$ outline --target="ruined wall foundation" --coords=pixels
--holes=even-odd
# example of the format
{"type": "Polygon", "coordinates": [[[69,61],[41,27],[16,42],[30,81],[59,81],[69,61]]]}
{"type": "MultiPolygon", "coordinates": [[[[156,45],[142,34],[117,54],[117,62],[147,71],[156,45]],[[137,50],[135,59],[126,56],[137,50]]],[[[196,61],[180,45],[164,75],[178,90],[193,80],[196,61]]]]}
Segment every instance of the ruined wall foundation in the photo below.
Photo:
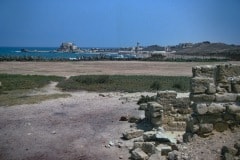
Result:
{"type": "Polygon", "coordinates": [[[193,67],[192,72],[193,72],[193,76],[191,80],[191,88],[190,99],[193,103],[192,105],[193,113],[187,121],[185,140],[190,135],[196,134],[204,137],[210,135],[213,131],[217,131],[221,132],[228,129],[231,129],[240,124],[240,70],[240,66],[228,64],[223,65],[209,66],[201,66],[193,67]]]}

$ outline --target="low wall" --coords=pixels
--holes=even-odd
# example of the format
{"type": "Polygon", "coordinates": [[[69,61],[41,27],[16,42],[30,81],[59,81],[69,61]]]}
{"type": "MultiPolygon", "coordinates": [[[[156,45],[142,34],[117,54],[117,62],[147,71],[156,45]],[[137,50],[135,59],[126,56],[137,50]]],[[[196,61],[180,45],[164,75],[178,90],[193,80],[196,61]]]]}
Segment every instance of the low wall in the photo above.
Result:
{"type": "Polygon", "coordinates": [[[188,97],[178,98],[177,97],[177,92],[173,91],[159,91],[155,97],[155,101],[153,102],[149,102],[148,104],[144,104],[146,105],[145,110],[145,116],[148,121],[155,127],[162,127],[166,130],[170,130],[175,131],[173,130],[180,131],[178,130],[184,131],[186,127],[186,120],[190,115],[191,111],[190,106],[190,101],[188,97]]]}

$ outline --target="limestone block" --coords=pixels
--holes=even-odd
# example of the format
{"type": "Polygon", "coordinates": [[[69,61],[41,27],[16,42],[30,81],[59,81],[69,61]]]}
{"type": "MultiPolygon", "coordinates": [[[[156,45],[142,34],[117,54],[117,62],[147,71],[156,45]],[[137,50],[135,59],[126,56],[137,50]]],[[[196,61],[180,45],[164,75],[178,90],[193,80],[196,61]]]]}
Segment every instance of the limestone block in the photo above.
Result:
{"type": "Polygon", "coordinates": [[[177,98],[174,104],[173,105],[174,108],[189,108],[190,106],[190,101],[189,97],[180,97],[182,98],[177,98]]]}
{"type": "Polygon", "coordinates": [[[213,124],[209,124],[205,123],[206,124],[201,124],[199,125],[199,129],[198,133],[201,134],[209,133],[213,131],[213,124]]]}
{"type": "Polygon", "coordinates": [[[236,65],[228,64],[223,65],[225,64],[221,65],[217,65],[216,72],[216,78],[218,82],[226,82],[228,81],[228,77],[235,77],[240,75],[240,66],[236,65]]]}
{"type": "Polygon", "coordinates": [[[162,155],[158,153],[154,153],[156,154],[151,155],[148,160],[166,160],[168,159],[164,156],[160,156],[162,155]]]}
{"type": "Polygon", "coordinates": [[[157,98],[164,99],[176,99],[177,95],[177,92],[175,91],[159,91],[157,94],[157,98]]]}
{"type": "Polygon", "coordinates": [[[216,102],[235,102],[237,100],[237,96],[239,95],[232,93],[226,93],[222,94],[216,94],[216,102]]]}
{"type": "Polygon", "coordinates": [[[144,152],[150,156],[151,155],[155,153],[155,142],[134,142],[134,149],[139,148],[141,148],[144,152]]]}
{"type": "Polygon", "coordinates": [[[232,84],[228,82],[224,83],[218,83],[217,85],[219,92],[223,93],[228,92],[228,93],[232,92],[232,84]]]}
{"type": "Polygon", "coordinates": [[[123,134],[123,136],[124,138],[129,140],[130,139],[136,138],[142,136],[144,132],[143,130],[137,129],[132,129],[125,131],[123,134]]]}
{"type": "Polygon", "coordinates": [[[142,150],[143,149],[138,148],[134,149],[131,153],[131,155],[132,159],[137,160],[146,160],[150,157],[142,150]]]}
{"type": "Polygon", "coordinates": [[[210,82],[211,83],[213,84],[214,83],[214,79],[212,78],[198,77],[194,77],[196,78],[192,78],[191,81],[191,92],[194,93],[205,93],[208,88],[210,82]]]}
{"type": "Polygon", "coordinates": [[[150,110],[152,112],[158,111],[163,109],[163,106],[160,104],[156,102],[148,102],[148,107],[147,105],[148,110],[150,110]]]}
{"type": "Polygon", "coordinates": [[[190,94],[190,99],[195,102],[211,102],[215,101],[215,97],[217,97],[215,95],[201,94],[190,94]]]}
{"type": "Polygon", "coordinates": [[[219,103],[211,103],[210,105],[209,103],[208,109],[208,113],[214,114],[217,113],[222,113],[226,111],[226,108],[223,104],[219,103]]]}
{"type": "Polygon", "coordinates": [[[144,141],[154,141],[155,139],[155,134],[158,132],[156,131],[148,131],[143,133],[143,137],[144,141]]]}
{"type": "Polygon", "coordinates": [[[156,148],[157,151],[162,153],[160,154],[166,156],[167,156],[169,152],[173,151],[172,150],[172,147],[165,144],[159,144],[156,148]]]}
{"type": "Polygon", "coordinates": [[[212,77],[212,78],[214,77],[215,67],[216,66],[209,65],[206,65],[202,66],[197,66],[192,68],[193,77],[212,77]]]}
{"type": "Polygon", "coordinates": [[[209,83],[207,87],[207,93],[210,94],[215,94],[216,92],[216,85],[213,83],[209,83]]]}
{"type": "Polygon", "coordinates": [[[197,103],[193,104],[193,109],[194,113],[201,115],[203,115],[207,113],[208,112],[208,108],[206,103],[197,103]]]}
{"type": "Polygon", "coordinates": [[[240,113],[240,106],[236,104],[230,104],[226,106],[227,110],[227,112],[233,114],[240,113]]]}

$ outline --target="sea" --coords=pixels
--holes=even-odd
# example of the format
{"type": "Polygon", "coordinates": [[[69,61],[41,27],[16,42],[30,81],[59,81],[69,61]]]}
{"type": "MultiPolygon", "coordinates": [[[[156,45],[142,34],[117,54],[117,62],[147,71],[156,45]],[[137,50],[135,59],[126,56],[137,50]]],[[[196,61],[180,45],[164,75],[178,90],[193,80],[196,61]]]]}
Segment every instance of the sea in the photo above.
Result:
{"type": "MultiPolygon", "coordinates": [[[[101,58],[108,59],[128,59],[135,58],[135,55],[125,54],[124,55],[116,53],[108,53],[110,52],[104,53],[94,53],[90,52],[76,53],[56,52],[57,48],[58,47],[0,47],[0,59],[4,59],[8,58],[13,59],[29,58],[33,59],[50,60],[82,60],[101,59],[101,58]],[[22,52],[21,49],[25,49],[31,51],[29,52],[22,52]]],[[[89,50],[89,48],[85,48],[84,50],[89,50]]]]}

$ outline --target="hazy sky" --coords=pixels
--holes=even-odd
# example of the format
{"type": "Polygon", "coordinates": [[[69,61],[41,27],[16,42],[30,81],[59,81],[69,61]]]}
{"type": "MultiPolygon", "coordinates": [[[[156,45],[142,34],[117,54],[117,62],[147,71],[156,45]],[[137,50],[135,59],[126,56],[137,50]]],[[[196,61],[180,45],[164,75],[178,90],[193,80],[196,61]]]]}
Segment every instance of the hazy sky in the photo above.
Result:
{"type": "Polygon", "coordinates": [[[135,45],[138,42],[144,46],[152,44],[165,45],[174,45],[183,42],[199,42],[207,40],[213,42],[222,42],[230,44],[240,44],[240,0],[0,0],[0,46],[59,46],[61,42],[70,41],[75,43],[80,47],[123,47],[135,45]]]}

